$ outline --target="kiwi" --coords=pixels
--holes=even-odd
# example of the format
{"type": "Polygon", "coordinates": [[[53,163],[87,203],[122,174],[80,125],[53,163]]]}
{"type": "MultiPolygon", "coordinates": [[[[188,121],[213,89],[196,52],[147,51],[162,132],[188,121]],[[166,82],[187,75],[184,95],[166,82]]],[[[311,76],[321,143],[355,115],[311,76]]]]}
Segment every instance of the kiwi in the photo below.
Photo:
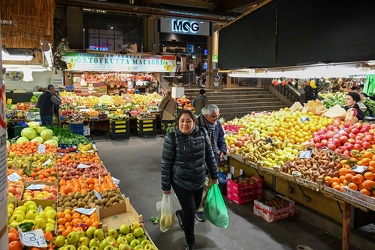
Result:
{"type": "Polygon", "coordinates": [[[105,192],[100,196],[103,198],[107,198],[108,197],[108,193],[106,192],[105,192]]]}
{"type": "Polygon", "coordinates": [[[71,207],[72,205],[73,204],[69,201],[68,201],[64,203],[64,206],[67,207],[71,207]]]}
{"type": "Polygon", "coordinates": [[[74,192],[73,198],[79,200],[77,199],[81,198],[81,194],[77,192],[75,194],[74,192]]]}
{"type": "Polygon", "coordinates": [[[100,205],[102,203],[98,200],[96,200],[94,204],[95,205],[100,205]]]}
{"type": "Polygon", "coordinates": [[[109,201],[108,200],[107,198],[103,198],[105,199],[101,199],[103,200],[101,201],[103,205],[107,205],[105,204],[109,201]]]}
{"type": "Polygon", "coordinates": [[[84,207],[86,204],[84,202],[80,201],[77,203],[78,207],[84,207]]]}

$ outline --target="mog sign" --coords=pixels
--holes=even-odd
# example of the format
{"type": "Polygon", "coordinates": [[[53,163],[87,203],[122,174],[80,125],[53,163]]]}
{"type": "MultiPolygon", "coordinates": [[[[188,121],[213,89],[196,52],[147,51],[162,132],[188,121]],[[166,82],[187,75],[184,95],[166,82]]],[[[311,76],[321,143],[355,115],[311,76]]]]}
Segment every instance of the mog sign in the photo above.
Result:
{"type": "Polygon", "coordinates": [[[210,36],[212,32],[212,26],[211,22],[201,21],[197,20],[183,19],[163,17],[164,18],[159,18],[158,22],[159,26],[158,25],[159,32],[166,33],[176,33],[189,35],[193,35],[210,36]]]}
{"type": "Polygon", "coordinates": [[[200,28],[199,23],[196,21],[182,20],[176,19],[172,19],[172,31],[175,32],[192,33],[196,34],[195,33],[199,32],[200,28]]]}

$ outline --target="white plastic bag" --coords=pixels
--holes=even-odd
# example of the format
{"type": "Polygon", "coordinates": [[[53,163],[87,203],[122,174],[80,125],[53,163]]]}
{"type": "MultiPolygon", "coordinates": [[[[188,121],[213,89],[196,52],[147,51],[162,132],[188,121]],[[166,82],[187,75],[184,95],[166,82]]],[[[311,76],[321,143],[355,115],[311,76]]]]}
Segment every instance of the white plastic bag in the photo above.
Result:
{"type": "Polygon", "coordinates": [[[156,204],[157,209],[160,214],[160,231],[165,232],[171,228],[174,222],[174,210],[172,201],[171,196],[170,194],[163,194],[163,196],[162,201],[158,201],[156,204]]]}

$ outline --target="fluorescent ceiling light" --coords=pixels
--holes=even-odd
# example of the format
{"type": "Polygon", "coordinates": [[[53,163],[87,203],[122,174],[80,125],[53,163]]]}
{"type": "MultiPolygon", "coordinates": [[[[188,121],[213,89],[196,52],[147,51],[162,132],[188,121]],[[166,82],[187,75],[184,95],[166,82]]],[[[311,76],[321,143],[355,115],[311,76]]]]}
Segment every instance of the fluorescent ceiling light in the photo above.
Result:
{"type": "Polygon", "coordinates": [[[5,61],[3,60],[12,61],[29,61],[33,59],[33,56],[31,55],[25,55],[27,54],[23,55],[18,54],[16,55],[12,55],[8,53],[3,50],[2,51],[2,60],[5,61]]]}
{"type": "Polygon", "coordinates": [[[18,71],[31,70],[33,72],[41,72],[48,71],[48,68],[40,65],[17,65],[3,64],[3,67],[6,68],[7,71],[18,71]]]}

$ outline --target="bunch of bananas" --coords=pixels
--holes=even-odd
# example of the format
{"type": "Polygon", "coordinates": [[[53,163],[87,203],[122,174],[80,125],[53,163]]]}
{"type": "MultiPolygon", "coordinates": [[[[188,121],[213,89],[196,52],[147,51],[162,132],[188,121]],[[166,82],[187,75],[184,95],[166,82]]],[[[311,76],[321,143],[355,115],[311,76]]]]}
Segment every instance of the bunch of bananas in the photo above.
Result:
{"type": "Polygon", "coordinates": [[[93,149],[92,144],[92,143],[85,144],[79,143],[78,146],[78,151],[82,153],[85,153],[93,149]]]}

